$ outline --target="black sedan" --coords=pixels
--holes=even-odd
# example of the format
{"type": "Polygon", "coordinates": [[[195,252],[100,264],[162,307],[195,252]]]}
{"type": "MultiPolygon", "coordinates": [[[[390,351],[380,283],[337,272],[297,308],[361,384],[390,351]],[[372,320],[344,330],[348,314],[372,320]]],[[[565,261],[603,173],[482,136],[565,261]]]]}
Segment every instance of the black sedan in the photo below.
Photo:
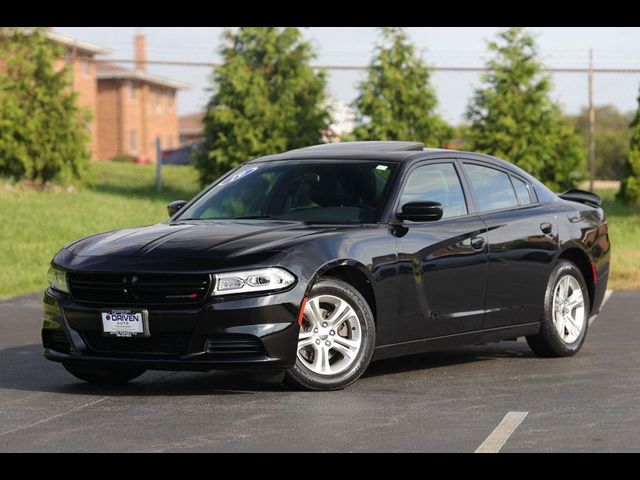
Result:
{"type": "Polygon", "coordinates": [[[189,202],[179,201],[169,204],[170,220],[160,224],[98,234],[77,241],[61,249],[52,260],[44,303],[43,345],[45,357],[60,363],[75,376],[88,382],[126,382],[150,369],[171,370],[257,369],[285,371],[285,381],[305,389],[326,390],[343,388],[361,376],[372,360],[401,356],[437,348],[525,337],[534,352],[544,356],[569,356],[579,351],[586,337],[589,317],[599,312],[608,281],[610,250],[606,217],[599,196],[576,189],[557,195],[524,171],[504,161],[476,153],[430,149],[411,142],[355,142],[310,147],[248,161],[218,180],[189,202]]]}

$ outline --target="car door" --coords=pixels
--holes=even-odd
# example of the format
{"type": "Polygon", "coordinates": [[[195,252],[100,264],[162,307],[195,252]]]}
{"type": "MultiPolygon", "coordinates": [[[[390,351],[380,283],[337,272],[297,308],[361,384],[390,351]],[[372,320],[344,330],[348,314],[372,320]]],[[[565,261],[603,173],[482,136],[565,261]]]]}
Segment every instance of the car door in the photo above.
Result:
{"type": "Polygon", "coordinates": [[[505,169],[478,162],[464,161],[463,167],[479,215],[488,227],[488,284],[484,328],[495,328],[524,323],[539,321],[542,311],[545,290],[551,268],[551,262],[556,250],[557,227],[549,213],[537,200],[534,190],[527,180],[505,169]]]}
{"type": "Polygon", "coordinates": [[[482,329],[485,294],[487,285],[486,232],[485,224],[474,212],[464,192],[459,167],[454,160],[418,164],[410,169],[405,176],[395,207],[398,212],[405,203],[419,201],[436,201],[443,205],[443,218],[437,221],[418,223],[404,221],[393,226],[398,257],[399,298],[398,325],[394,337],[395,343],[429,338],[482,329]]]}

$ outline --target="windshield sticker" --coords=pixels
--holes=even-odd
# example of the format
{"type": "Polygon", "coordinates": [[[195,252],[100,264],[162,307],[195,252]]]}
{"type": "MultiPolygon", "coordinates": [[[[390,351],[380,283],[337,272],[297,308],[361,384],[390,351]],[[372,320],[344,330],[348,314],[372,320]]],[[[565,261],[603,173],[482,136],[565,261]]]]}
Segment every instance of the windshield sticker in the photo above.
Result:
{"type": "Polygon", "coordinates": [[[376,166],[376,168],[377,170],[386,171],[388,167],[385,165],[380,165],[376,166]]]}
{"type": "Polygon", "coordinates": [[[246,176],[254,172],[259,168],[257,167],[251,167],[246,169],[245,169],[235,173],[232,175],[228,177],[219,183],[219,185],[225,185],[229,184],[246,176]]]}

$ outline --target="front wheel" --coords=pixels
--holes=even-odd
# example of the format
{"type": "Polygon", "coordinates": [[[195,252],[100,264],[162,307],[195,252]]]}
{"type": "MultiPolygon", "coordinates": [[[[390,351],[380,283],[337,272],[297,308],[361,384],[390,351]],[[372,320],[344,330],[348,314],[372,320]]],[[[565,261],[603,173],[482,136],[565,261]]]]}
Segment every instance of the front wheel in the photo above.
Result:
{"type": "Polygon", "coordinates": [[[286,371],[285,379],[289,384],[309,390],[334,390],[344,388],[358,379],[366,369],[371,359],[375,343],[375,323],[370,307],[357,289],[345,282],[334,278],[323,278],[312,288],[304,311],[299,333],[295,365],[286,371]]]}
{"type": "Polygon", "coordinates": [[[124,384],[142,375],[147,370],[132,368],[98,368],[63,364],[64,368],[75,377],[86,382],[94,384],[124,384]]]}
{"type": "Polygon", "coordinates": [[[537,335],[525,337],[529,345],[536,355],[551,357],[561,357],[574,355],[579,351],[585,339],[587,333],[590,310],[589,296],[584,279],[580,271],[573,263],[566,261],[560,261],[553,270],[549,280],[545,297],[544,312],[540,331],[537,335]]]}

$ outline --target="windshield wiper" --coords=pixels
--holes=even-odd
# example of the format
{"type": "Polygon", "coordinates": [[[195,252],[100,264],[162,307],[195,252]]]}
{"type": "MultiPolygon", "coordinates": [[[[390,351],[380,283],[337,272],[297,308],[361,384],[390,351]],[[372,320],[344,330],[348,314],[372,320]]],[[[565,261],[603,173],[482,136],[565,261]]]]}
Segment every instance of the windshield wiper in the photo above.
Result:
{"type": "Polygon", "coordinates": [[[266,215],[259,214],[261,215],[252,215],[232,217],[208,218],[180,218],[176,220],[176,222],[189,221],[210,221],[229,220],[252,219],[274,219],[271,215],[266,215]]]}
{"type": "Polygon", "coordinates": [[[258,214],[254,215],[250,215],[233,217],[229,218],[231,220],[252,219],[273,219],[274,217],[270,215],[266,214],[258,214]]]}

